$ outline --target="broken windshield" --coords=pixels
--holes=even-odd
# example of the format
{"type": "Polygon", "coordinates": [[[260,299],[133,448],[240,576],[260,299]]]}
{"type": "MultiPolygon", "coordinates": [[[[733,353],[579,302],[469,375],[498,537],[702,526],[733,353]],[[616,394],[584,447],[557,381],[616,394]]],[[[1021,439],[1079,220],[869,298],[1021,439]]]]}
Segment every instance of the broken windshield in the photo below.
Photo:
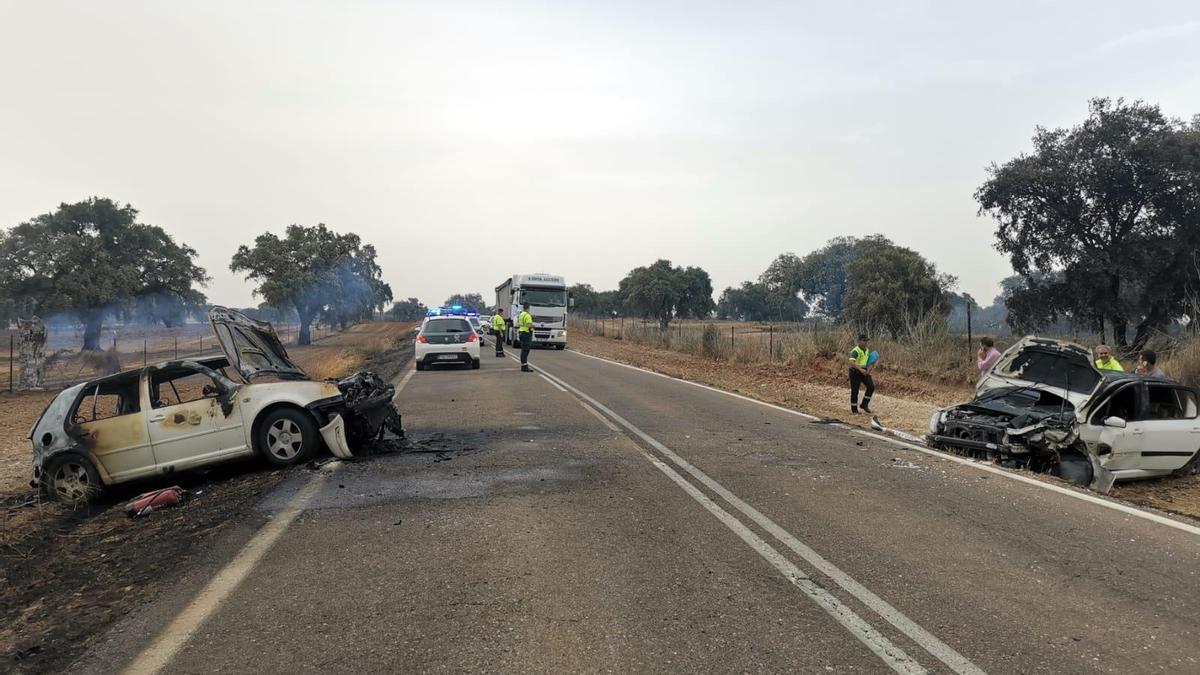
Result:
{"type": "Polygon", "coordinates": [[[996,371],[1003,376],[1083,394],[1091,394],[1102,377],[1089,362],[1086,355],[1053,348],[1034,345],[1025,348],[1009,363],[996,371]]]}

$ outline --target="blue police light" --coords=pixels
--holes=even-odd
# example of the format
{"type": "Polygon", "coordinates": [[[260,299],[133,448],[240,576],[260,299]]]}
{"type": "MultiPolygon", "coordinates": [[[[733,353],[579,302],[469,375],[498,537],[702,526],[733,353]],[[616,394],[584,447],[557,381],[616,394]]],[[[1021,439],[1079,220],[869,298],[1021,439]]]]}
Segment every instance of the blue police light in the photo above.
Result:
{"type": "Polygon", "coordinates": [[[461,310],[463,306],[459,305],[454,305],[450,307],[452,308],[450,309],[457,310],[461,310]]]}

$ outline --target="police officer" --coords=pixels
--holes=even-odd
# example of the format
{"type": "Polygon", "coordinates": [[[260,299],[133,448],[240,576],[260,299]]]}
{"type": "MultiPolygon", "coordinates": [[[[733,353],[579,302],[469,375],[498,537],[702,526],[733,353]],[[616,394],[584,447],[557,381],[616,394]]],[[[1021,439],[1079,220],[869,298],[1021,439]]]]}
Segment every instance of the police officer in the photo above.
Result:
{"type": "Polygon", "coordinates": [[[849,375],[851,410],[852,414],[859,414],[858,398],[860,385],[865,384],[866,388],[863,396],[862,405],[862,411],[871,414],[870,403],[874,390],[874,385],[870,370],[873,365],[870,360],[869,337],[865,334],[859,334],[856,346],[849,353],[849,375]]]}
{"type": "Polygon", "coordinates": [[[495,343],[495,357],[504,357],[503,347],[504,347],[506,324],[501,308],[497,308],[495,315],[492,318],[492,327],[495,343]]]}
{"type": "Polygon", "coordinates": [[[523,303],[522,309],[517,318],[517,325],[520,344],[520,350],[521,370],[524,372],[533,372],[528,363],[528,355],[532,344],[533,334],[533,316],[529,313],[530,303],[523,303]]]}

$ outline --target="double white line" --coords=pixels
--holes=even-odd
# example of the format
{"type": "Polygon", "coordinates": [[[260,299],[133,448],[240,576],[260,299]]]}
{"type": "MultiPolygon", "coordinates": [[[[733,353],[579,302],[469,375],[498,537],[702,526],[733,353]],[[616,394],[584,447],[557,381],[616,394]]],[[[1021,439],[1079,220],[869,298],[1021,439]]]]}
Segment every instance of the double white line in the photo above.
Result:
{"type": "MultiPolygon", "coordinates": [[[[763,530],[927,652],[956,673],[983,675],[980,668],[844,572],[783,528],[676,453],[595,399],[539,367],[538,373],[556,387],[575,396],[583,406],[600,419],[611,429],[618,430],[614,423],[648,446],[763,530]]],[[[926,673],[923,666],[798,567],[782,553],[659,457],[642,449],[643,456],[660,471],[732,531],[891,668],[898,673],[926,673]]]]}

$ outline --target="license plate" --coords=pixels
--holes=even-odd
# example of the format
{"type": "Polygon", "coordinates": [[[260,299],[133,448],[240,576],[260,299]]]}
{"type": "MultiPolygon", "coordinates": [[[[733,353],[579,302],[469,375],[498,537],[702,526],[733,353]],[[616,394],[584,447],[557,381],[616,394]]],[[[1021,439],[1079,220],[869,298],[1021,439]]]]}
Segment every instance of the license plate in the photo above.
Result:
{"type": "Polygon", "coordinates": [[[442,354],[437,356],[437,359],[442,360],[456,360],[458,359],[457,355],[453,354],[442,354]]]}

